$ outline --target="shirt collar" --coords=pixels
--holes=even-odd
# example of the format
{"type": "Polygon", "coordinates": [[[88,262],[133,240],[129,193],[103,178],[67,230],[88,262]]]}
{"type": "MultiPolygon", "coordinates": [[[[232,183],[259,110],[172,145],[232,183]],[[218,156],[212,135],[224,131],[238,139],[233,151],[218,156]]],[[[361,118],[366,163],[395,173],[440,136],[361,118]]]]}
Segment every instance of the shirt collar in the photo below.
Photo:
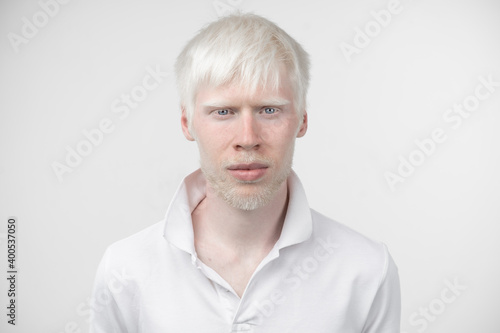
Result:
{"type": "MultiPolygon", "coordinates": [[[[170,204],[164,219],[164,237],[169,243],[195,256],[194,238],[191,215],[192,212],[205,196],[206,181],[200,169],[185,177],[176,192],[170,204]]],[[[282,248],[303,242],[311,237],[312,229],[312,220],[310,210],[305,193],[304,189],[298,177],[292,169],[287,181],[289,195],[287,211],[282,231],[279,239],[275,246],[278,250],[282,248]]]]}

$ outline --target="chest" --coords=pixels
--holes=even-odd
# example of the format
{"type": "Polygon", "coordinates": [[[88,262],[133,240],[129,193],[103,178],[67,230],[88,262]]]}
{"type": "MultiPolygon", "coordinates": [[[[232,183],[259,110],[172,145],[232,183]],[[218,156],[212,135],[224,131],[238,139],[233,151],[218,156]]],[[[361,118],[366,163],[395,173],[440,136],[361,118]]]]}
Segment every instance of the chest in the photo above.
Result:
{"type": "Polygon", "coordinates": [[[141,291],[139,332],[218,332],[308,332],[327,333],[337,332],[350,333],[359,332],[366,319],[363,314],[368,302],[356,303],[357,296],[349,292],[352,286],[343,281],[332,278],[327,280],[319,268],[315,272],[299,271],[292,268],[284,275],[271,264],[255,274],[249,281],[248,271],[243,270],[242,279],[232,280],[234,290],[238,287],[237,283],[243,281],[245,293],[241,298],[226,290],[225,285],[208,271],[200,269],[185,271],[169,271],[167,275],[177,275],[168,279],[175,283],[167,284],[157,280],[155,275],[141,291]]]}
{"type": "Polygon", "coordinates": [[[210,252],[206,253],[202,252],[199,255],[199,259],[207,266],[214,271],[231,286],[235,293],[241,298],[251,278],[262,259],[262,257],[241,256],[224,253],[210,252]]]}

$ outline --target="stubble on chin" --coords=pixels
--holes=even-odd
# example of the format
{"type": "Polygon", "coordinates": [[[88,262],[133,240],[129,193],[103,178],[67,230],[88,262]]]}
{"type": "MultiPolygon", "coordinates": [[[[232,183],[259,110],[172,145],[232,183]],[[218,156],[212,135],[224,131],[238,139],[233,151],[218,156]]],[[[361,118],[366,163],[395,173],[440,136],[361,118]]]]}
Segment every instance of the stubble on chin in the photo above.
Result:
{"type": "Polygon", "coordinates": [[[237,158],[223,162],[219,168],[207,165],[201,161],[201,169],[209,185],[219,198],[223,199],[226,203],[235,208],[247,211],[254,210],[265,206],[270,203],[283,183],[288,177],[291,171],[292,163],[292,158],[287,158],[272,177],[268,180],[263,179],[255,182],[245,182],[237,180],[228,174],[227,168],[232,165],[242,163],[262,163],[268,165],[270,170],[274,170],[276,166],[272,160],[245,153],[237,158]]]}

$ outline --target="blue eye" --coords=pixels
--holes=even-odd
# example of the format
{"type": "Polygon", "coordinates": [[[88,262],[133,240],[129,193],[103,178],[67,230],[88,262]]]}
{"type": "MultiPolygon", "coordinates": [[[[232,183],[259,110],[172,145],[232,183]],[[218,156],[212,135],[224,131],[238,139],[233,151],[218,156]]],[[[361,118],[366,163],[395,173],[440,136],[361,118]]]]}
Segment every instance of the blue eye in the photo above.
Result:
{"type": "Polygon", "coordinates": [[[228,115],[229,111],[228,109],[221,109],[223,110],[219,110],[218,109],[217,114],[223,116],[228,115]]]}
{"type": "Polygon", "coordinates": [[[264,110],[265,113],[268,114],[274,114],[276,111],[276,109],[271,107],[266,107],[264,110]]]}

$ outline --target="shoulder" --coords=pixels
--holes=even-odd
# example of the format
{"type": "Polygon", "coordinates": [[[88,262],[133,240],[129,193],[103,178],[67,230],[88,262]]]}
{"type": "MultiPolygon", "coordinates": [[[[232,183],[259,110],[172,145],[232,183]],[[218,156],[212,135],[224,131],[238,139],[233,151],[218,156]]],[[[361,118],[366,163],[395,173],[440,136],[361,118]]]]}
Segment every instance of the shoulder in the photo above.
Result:
{"type": "Polygon", "coordinates": [[[139,254],[151,246],[153,246],[159,240],[163,238],[163,220],[141,230],[123,239],[117,241],[111,244],[108,249],[114,252],[118,252],[130,254],[139,254]]]}
{"type": "Polygon", "coordinates": [[[157,251],[159,247],[164,246],[166,242],[162,242],[163,238],[163,222],[160,221],[132,235],[117,241],[108,246],[103,257],[103,261],[108,270],[120,270],[126,267],[131,270],[136,271],[148,271],[147,265],[156,260],[152,257],[163,251],[157,251]]]}
{"type": "Polygon", "coordinates": [[[379,241],[374,240],[347,226],[341,223],[323,215],[312,209],[311,210],[313,225],[313,232],[312,237],[315,242],[321,244],[327,244],[331,249],[339,263],[343,262],[351,268],[358,267],[368,272],[365,273],[376,273],[384,275],[390,260],[390,255],[385,244],[379,241]]]}

